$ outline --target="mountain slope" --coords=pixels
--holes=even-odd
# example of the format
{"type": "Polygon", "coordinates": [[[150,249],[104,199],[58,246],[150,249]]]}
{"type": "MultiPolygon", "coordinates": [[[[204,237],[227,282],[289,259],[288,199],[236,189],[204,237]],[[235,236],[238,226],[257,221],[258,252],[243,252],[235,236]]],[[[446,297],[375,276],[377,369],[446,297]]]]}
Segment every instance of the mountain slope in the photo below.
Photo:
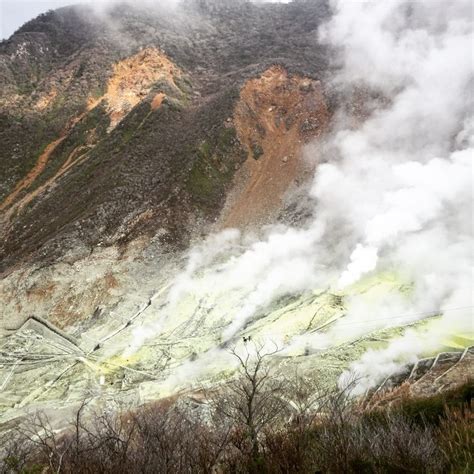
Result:
{"type": "Polygon", "coordinates": [[[222,206],[234,171],[245,158],[245,151],[236,139],[234,128],[227,120],[233,115],[240,88],[246,80],[257,75],[276,62],[288,70],[322,77],[327,69],[324,50],[315,44],[314,32],[327,13],[326,7],[318,3],[288,6],[247,4],[239,9],[226,9],[198,14],[190,10],[156,11],[149,15],[128,6],[115,7],[106,17],[99,17],[83,7],[71,7],[48,13],[22,27],[12,38],[2,43],[0,52],[3,83],[1,96],[2,144],[2,258],[4,268],[27,256],[59,256],[71,239],[92,247],[101,241],[109,244],[128,240],[163,229],[171,243],[187,242],[192,227],[216,218],[222,206]],[[202,177],[196,167],[203,148],[218,161],[206,166],[209,176],[202,177]],[[303,26],[303,35],[293,38],[295,22],[303,26]]]}

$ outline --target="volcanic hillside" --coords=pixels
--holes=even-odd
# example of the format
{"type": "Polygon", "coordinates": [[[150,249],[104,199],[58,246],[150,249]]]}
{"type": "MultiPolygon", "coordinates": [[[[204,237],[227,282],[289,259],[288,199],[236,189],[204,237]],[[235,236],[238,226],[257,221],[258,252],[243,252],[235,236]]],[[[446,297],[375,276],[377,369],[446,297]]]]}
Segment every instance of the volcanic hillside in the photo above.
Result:
{"type": "MultiPolygon", "coordinates": [[[[112,404],[129,408],[228,382],[238,369],[229,362],[229,350],[256,341],[275,347],[270,360],[277,376],[300,371],[318,385],[334,387],[344,374],[359,367],[365,375],[356,388],[374,407],[388,405],[400,394],[437,393],[472,378],[472,290],[469,285],[472,228],[468,230],[469,192],[469,118],[464,97],[468,74],[460,68],[458,81],[447,80],[444,59],[462,54],[440,16],[425,1],[373,10],[375,3],[341,2],[331,11],[328,0],[295,0],[289,3],[225,0],[182,0],[151,8],[151,2],[112,2],[105,8],[73,6],[50,11],[24,25],[0,46],[0,427],[12,427],[31,410],[45,410],[59,426],[86,397],[100,411],[112,404]],[[357,20],[374,19],[387,51],[402,57],[403,72],[389,54],[368,56],[371,49],[357,20]],[[403,54],[415,35],[425,48],[403,54]],[[325,28],[334,33],[332,41],[323,41],[325,28]],[[448,104],[455,112],[446,119],[448,104]],[[367,73],[367,58],[375,68],[367,73]]],[[[467,26],[454,39],[466,40],[467,26]]]]}
{"type": "Polygon", "coordinates": [[[85,7],[69,7],[47,13],[23,26],[0,46],[0,105],[2,248],[3,271],[27,259],[40,260],[56,258],[80,244],[92,248],[98,245],[126,244],[138,237],[160,234],[160,240],[175,247],[185,244],[218,217],[234,181],[253,189],[244,202],[235,196],[237,209],[228,209],[226,222],[233,225],[244,223],[240,215],[249,213],[256,218],[263,217],[267,207],[278,214],[285,191],[295,183],[300,169],[298,152],[305,139],[320,135],[329,122],[328,99],[324,92],[324,78],[328,71],[327,51],[317,43],[316,30],[329,12],[324,2],[306,2],[286,5],[248,3],[217,8],[189,4],[177,10],[142,11],[128,5],[118,6],[100,16],[85,7]],[[259,196],[270,190],[273,202],[262,202],[259,196]],[[275,183],[269,186],[267,173],[276,172],[275,183]]]}

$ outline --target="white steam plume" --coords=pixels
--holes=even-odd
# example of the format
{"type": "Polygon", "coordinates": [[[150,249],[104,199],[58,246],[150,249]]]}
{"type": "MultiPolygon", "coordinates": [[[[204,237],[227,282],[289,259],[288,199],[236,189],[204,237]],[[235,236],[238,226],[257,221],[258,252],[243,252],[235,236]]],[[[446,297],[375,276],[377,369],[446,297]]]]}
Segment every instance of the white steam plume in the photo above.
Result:
{"type": "MultiPolygon", "coordinates": [[[[412,332],[393,342],[387,349],[365,356],[352,367],[365,378],[360,386],[370,386],[399,367],[440,346],[447,333],[472,333],[473,209],[472,205],[474,129],[472,87],[474,83],[472,62],[473,24],[470,0],[453,2],[388,0],[383,2],[334,2],[335,15],[322,31],[321,39],[341,49],[344,67],[335,80],[339,87],[365,86],[379,92],[386,105],[378,109],[357,129],[340,128],[331,140],[335,159],[318,167],[311,193],[316,202],[315,219],[304,229],[279,228],[269,232],[262,241],[249,243],[237,234],[225,234],[215,237],[212,245],[193,251],[187,271],[178,278],[170,294],[170,308],[185,294],[207,289],[225,297],[233,291],[241,291],[243,303],[223,332],[224,341],[236,335],[255,314],[277,297],[333,284],[340,289],[355,282],[368,273],[394,267],[414,283],[409,297],[392,297],[371,306],[356,296],[348,301],[347,316],[324,336],[304,335],[305,342],[316,349],[377,329],[417,320],[435,309],[444,314],[441,320],[424,333],[412,332]],[[394,321],[389,316],[408,315],[394,321]],[[233,256],[221,261],[227,251],[233,256]],[[204,273],[200,270],[213,261],[204,273]]],[[[157,332],[150,330],[148,338],[157,332]]]]}
{"type": "MultiPolygon", "coordinates": [[[[351,224],[358,241],[351,256],[351,262],[339,280],[340,287],[356,281],[365,273],[372,270],[380,257],[408,271],[415,284],[414,304],[417,309],[447,308],[441,322],[420,335],[414,332],[392,342],[386,350],[368,353],[351,368],[363,378],[360,387],[367,388],[423,354],[441,346],[443,337],[450,333],[472,334],[472,306],[473,230],[472,226],[473,152],[472,86],[473,82],[472,48],[473,40],[473,18],[469,1],[447,2],[426,1],[412,2],[389,1],[381,3],[369,2],[336,2],[337,13],[324,31],[324,38],[344,48],[345,66],[341,81],[358,80],[369,84],[389,96],[392,105],[379,111],[357,131],[342,132],[336,138],[343,162],[336,169],[343,182],[348,182],[353,205],[347,210],[355,213],[351,224]],[[448,308],[465,308],[451,312],[448,308]]],[[[325,198],[316,181],[316,192],[322,202],[325,198]]]]}

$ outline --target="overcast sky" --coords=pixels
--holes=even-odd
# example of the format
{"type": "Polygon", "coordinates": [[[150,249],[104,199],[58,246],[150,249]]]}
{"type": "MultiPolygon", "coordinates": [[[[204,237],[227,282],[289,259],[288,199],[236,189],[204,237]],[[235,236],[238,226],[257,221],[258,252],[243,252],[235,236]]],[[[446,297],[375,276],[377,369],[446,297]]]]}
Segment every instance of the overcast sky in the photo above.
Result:
{"type": "Polygon", "coordinates": [[[31,19],[51,9],[58,8],[62,6],[69,5],[77,3],[81,3],[81,0],[0,0],[0,38],[3,39],[10,37],[13,32],[26,22],[31,19]]]}

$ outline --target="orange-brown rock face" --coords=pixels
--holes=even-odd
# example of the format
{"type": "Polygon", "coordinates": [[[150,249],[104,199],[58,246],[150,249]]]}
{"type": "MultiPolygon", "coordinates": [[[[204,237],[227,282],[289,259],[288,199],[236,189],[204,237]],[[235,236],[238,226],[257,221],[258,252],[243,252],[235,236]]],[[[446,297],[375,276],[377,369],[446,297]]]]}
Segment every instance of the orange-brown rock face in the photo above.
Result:
{"type": "Polygon", "coordinates": [[[34,105],[34,108],[39,111],[42,112],[52,105],[58,94],[58,92],[56,88],[52,87],[48,93],[44,95],[41,96],[34,105]]]}
{"type": "Polygon", "coordinates": [[[291,185],[307,171],[308,165],[302,161],[302,148],[305,142],[320,136],[328,127],[329,115],[320,82],[296,75],[292,76],[282,67],[274,66],[266,71],[261,77],[248,81],[241,90],[240,99],[235,109],[234,120],[239,138],[248,150],[249,158],[237,173],[235,191],[229,199],[223,219],[224,227],[244,227],[269,221],[281,207],[283,197],[291,185]]]}
{"type": "MultiPolygon", "coordinates": [[[[182,73],[162,52],[155,48],[147,48],[133,56],[117,63],[114,67],[113,73],[108,83],[106,93],[100,100],[106,100],[111,122],[110,128],[112,129],[140,102],[146,97],[155,83],[162,81],[172,87],[176,88],[175,79],[180,77],[182,73]]],[[[165,96],[162,92],[160,103],[156,96],[152,106],[154,110],[160,106],[165,96]]]]}

